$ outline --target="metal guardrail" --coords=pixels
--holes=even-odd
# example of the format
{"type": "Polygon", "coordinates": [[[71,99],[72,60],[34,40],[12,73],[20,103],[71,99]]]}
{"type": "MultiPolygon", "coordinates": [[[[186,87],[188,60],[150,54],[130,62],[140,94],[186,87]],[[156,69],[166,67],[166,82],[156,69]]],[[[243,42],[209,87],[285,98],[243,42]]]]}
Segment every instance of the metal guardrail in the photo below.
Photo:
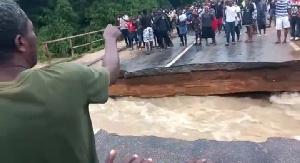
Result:
{"type": "Polygon", "coordinates": [[[76,35],[67,37],[61,38],[54,40],[43,42],[43,49],[45,56],[48,60],[49,64],[50,64],[52,59],[52,55],[49,51],[48,45],[54,43],[60,42],[68,40],[69,44],[69,48],[71,49],[71,56],[72,58],[75,57],[75,52],[74,50],[81,47],[90,46],[90,50],[92,50],[93,46],[94,43],[99,42],[104,40],[105,39],[92,40],[92,35],[100,33],[103,34],[103,30],[104,32],[103,28],[102,30],[94,31],[86,33],[76,35]],[[87,35],[87,43],[86,43],[79,45],[74,45],[74,39],[80,37],[86,37],[87,35]]]}

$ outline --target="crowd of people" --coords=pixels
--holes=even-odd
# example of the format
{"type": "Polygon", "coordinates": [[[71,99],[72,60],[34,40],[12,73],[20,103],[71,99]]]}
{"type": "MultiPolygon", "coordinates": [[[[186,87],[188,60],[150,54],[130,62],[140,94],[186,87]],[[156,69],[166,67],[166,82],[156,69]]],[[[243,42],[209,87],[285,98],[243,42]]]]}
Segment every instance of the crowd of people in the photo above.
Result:
{"type": "MultiPolygon", "coordinates": [[[[105,103],[108,99],[108,94],[109,86],[115,83],[118,78],[120,71],[120,61],[117,46],[117,41],[121,34],[120,30],[115,26],[109,25],[105,28],[103,36],[105,41],[105,53],[102,62],[102,67],[93,68],[71,62],[61,63],[48,68],[38,69],[32,69],[37,63],[37,38],[35,33],[33,24],[22,9],[18,5],[14,0],[0,0],[0,109],[0,154],[1,162],[8,163],[40,163],[44,162],[67,163],[95,163],[99,162],[96,151],[94,134],[89,113],[89,104],[96,103],[105,103]]],[[[151,163],[152,159],[143,159],[136,154],[126,160],[125,163],[151,163]]],[[[116,156],[116,151],[112,150],[106,160],[100,160],[100,162],[113,163],[116,156]]],[[[206,162],[204,159],[196,162],[206,162]]]]}
{"type": "Polygon", "coordinates": [[[267,28],[272,26],[272,22],[274,21],[277,31],[278,39],[276,43],[286,43],[287,35],[290,28],[291,30],[291,40],[300,40],[300,17],[298,0],[277,0],[273,1],[259,0],[254,0],[234,1],[232,0],[220,1],[209,0],[204,3],[194,3],[191,5],[176,9],[172,8],[154,9],[148,12],[144,10],[135,17],[135,16],[130,17],[123,13],[118,18],[121,31],[125,40],[127,46],[134,50],[133,43],[137,42],[137,48],[141,50],[144,44],[147,48],[146,54],[153,52],[154,47],[159,47],[162,52],[165,49],[173,46],[172,40],[170,38],[176,28],[177,33],[180,38],[180,46],[187,46],[187,34],[194,31],[195,39],[195,45],[202,45],[202,41],[204,38],[206,46],[217,45],[216,35],[225,31],[226,39],[226,46],[229,46],[230,40],[232,44],[240,41],[241,30],[243,26],[246,28],[247,38],[244,42],[249,43],[253,42],[253,35],[261,36],[266,35],[267,28]],[[281,42],[281,32],[284,28],[284,37],[283,42],[281,42]],[[211,38],[211,42],[207,41],[211,38]]]}

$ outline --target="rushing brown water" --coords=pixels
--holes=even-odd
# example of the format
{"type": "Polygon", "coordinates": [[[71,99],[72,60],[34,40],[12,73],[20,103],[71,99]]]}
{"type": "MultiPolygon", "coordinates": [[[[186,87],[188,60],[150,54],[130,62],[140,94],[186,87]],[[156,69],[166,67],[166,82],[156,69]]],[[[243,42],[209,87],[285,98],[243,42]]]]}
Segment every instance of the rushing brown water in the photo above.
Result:
{"type": "Polygon", "coordinates": [[[120,135],[132,135],[136,136],[149,135],[170,138],[175,138],[187,140],[208,139],[228,141],[237,140],[258,141],[256,142],[264,141],[270,137],[278,137],[299,138],[300,134],[300,94],[296,93],[285,93],[277,95],[273,95],[266,99],[252,99],[248,97],[220,97],[216,96],[200,97],[195,97],[185,96],[147,99],[139,98],[127,98],[111,99],[104,105],[91,105],[90,110],[94,128],[100,128],[112,133],[116,133],[120,135]]]}

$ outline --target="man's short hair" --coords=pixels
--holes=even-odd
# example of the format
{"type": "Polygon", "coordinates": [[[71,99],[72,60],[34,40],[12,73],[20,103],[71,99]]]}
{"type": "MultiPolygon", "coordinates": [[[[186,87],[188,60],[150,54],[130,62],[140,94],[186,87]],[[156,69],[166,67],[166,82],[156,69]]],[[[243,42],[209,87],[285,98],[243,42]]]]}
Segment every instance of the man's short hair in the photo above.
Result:
{"type": "Polygon", "coordinates": [[[147,14],[147,9],[143,9],[142,13],[143,11],[143,14],[147,14]]]}
{"type": "Polygon", "coordinates": [[[14,52],[16,47],[15,46],[15,39],[17,35],[26,35],[27,31],[27,24],[29,19],[28,18],[24,11],[20,8],[18,4],[12,0],[0,0],[0,62],[4,62],[12,57],[12,52],[14,52]]]}

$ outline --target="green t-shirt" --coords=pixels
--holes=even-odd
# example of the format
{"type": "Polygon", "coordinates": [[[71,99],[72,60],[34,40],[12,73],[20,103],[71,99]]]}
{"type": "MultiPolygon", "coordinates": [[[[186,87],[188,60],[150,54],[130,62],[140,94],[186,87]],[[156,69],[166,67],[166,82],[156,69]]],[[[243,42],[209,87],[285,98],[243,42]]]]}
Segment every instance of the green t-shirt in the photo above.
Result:
{"type": "Polygon", "coordinates": [[[103,68],[91,68],[81,65],[73,63],[64,63],[45,69],[27,70],[21,73],[15,81],[11,82],[0,82],[0,163],[92,163],[99,162],[96,155],[94,134],[88,108],[89,103],[105,103],[108,99],[109,77],[108,71],[103,68]]]}

